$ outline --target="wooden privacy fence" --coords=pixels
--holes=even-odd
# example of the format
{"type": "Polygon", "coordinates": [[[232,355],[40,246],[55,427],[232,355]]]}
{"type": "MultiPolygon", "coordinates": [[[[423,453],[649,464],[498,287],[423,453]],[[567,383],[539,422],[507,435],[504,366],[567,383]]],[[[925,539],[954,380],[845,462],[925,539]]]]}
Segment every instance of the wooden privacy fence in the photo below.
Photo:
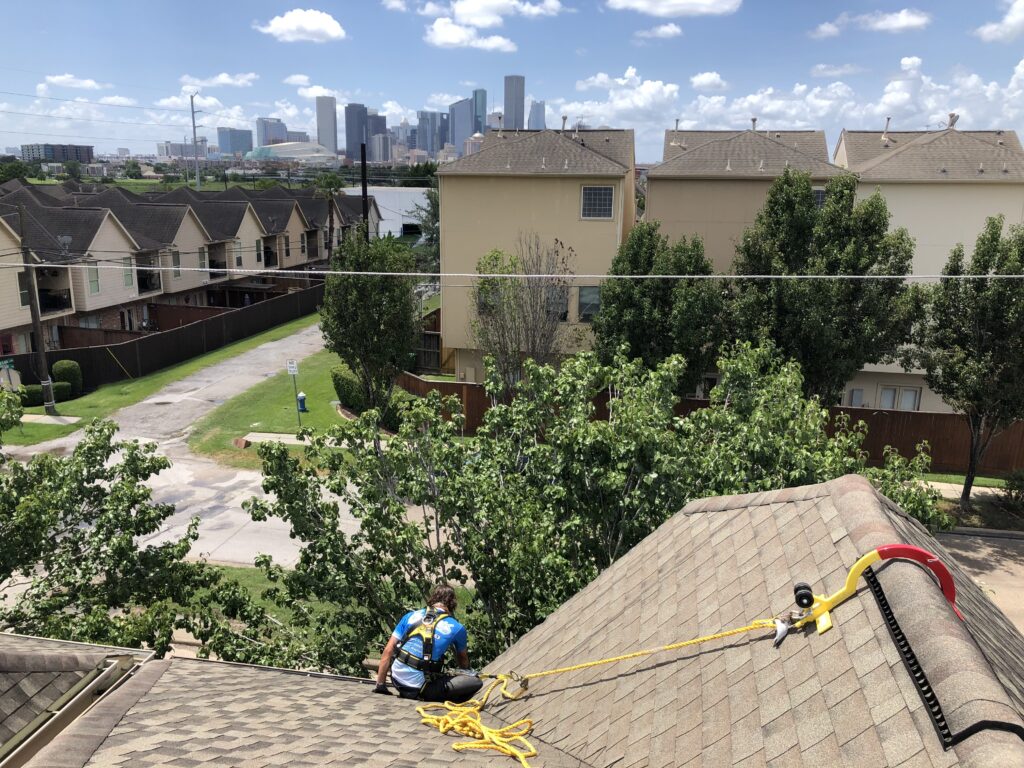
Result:
{"type": "MultiPolygon", "coordinates": [[[[965,473],[968,464],[969,432],[965,419],[956,414],[835,407],[830,409],[831,414],[847,413],[853,422],[862,421],[867,425],[867,436],[863,447],[868,453],[870,462],[876,464],[882,462],[885,446],[890,445],[909,458],[916,454],[916,446],[923,441],[929,442],[933,472],[965,473]]],[[[445,396],[454,395],[460,399],[466,414],[466,433],[474,435],[491,403],[482,385],[462,382],[442,382],[426,380],[408,373],[402,373],[397,384],[414,395],[425,396],[433,390],[445,396]]],[[[981,462],[979,474],[1002,476],[1024,467],[1024,422],[1018,422],[994,438],[981,462]]],[[[708,400],[685,399],[676,404],[676,415],[685,416],[708,405],[708,400]]],[[[600,393],[594,400],[596,419],[607,418],[607,393],[600,393]]]]}
{"type": "MultiPolygon", "coordinates": [[[[322,303],[324,288],[322,284],[305,290],[282,295],[172,329],[143,335],[124,343],[46,351],[50,368],[57,360],[76,360],[81,367],[86,388],[93,389],[102,385],[140,377],[199,356],[281,324],[314,313],[322,303]]],[[[32,354],[13,355],[14,366],[20,373],[24,384],[39,383],[32,354]]]]}

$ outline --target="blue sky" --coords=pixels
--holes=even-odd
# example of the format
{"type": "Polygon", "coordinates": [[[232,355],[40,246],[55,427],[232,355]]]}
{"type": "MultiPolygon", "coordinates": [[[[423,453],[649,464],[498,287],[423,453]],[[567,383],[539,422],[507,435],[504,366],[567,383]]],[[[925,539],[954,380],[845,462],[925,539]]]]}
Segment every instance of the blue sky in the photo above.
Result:
{"type": "Polygon", "coordinates": [[[204,133],[215,142],[217,124],[251,128],[257,115],[279,116],[292,128],[315,134],[312,97],[323,92],[378,108],[393,124],[423,108],[440,109],[479,86],[487,89],[491,109],[501,109],[503,74],[525,74],[528,98],[545,99],[549,126],[557,126],[561,114],[593,124],[636,128],[638,161],[659,161],[662,132],[678,119],[685,128],[746,127],[755,115],[761,127],[809,127],[826,129],[831,147],[843,127],[880,129],[889,115],[902,130],[940,126],[949,110],[961,113],[960,127],[1024,128],[1024,0],[984,0],[906,4],[873,0],[488,0],[350,0],[346,2],[240,2],[36,0],[30,3],[6,3],[0,14],[8,33],[0,82],[0,147],[34,141],[92,143],[102,152],[124,145],[137,152],[154,153],[156,141],[186,134],[188,93],[198,87],[204,133]]]}

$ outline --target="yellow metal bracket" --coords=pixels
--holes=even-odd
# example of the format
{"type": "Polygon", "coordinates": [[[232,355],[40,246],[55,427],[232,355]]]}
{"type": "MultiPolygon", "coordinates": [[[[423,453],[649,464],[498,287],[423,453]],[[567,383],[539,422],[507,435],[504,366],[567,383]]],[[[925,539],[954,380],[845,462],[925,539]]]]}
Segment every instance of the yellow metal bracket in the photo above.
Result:
{"type": "Polygon", "coordinates": [[[800,628],[811,621],[815,622],[819,634],[826,632],[833,627],[830,613],[834,608],[855,594],[857,590],[857,585],[862,574],[868,567],[882,559],[879,551],[875,549],[862,556],[850,569],[843,587],[830,596],[814,595],[814,602],[810,608],[806,610],[802,616],[793,623],[793,628],[800,628]]]}

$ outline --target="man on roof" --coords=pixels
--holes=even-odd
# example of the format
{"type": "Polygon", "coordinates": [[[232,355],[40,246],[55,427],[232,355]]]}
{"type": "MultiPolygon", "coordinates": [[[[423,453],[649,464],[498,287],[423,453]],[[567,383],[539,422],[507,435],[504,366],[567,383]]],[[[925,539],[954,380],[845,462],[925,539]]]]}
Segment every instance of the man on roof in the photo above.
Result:
{"type": "Polygon", "coordinates": [[[406,613],[395,628],[382,654],[377,674],[375,693],[391,695],[385,683],[389,669],[393,684],[403,698],[442,702],[446,701],[463,702],[471,698],[482,686],[481,680],[470,672],[467,630],[453,615],[457,607],[456,592],[450,585],[435,585],[427,601],[427,607],[406,613]],[[453,648],[459,668],[459,674],[444,673],[444,658],[449,647],[453,648]]]}

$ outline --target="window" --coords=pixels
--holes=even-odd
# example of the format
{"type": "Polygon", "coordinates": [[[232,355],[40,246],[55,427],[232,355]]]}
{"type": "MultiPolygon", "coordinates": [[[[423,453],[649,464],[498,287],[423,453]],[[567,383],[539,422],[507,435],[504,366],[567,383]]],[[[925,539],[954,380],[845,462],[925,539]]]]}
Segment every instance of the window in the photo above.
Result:
{"type": "Polygon", "coordinates": [[[180,253],[177,249],[171,251],[171,261],[173,269],[172,273],[174,278],[181,278],[181,262],[180,253]]]}
{"type": "Polygon", "coordinates": [[[864,390],[861,388],[851,388],[848,393],[847,404],[850,407],[863,407],[863,398],[864,390]]]}
{"type": "Polygon", "coordinates": [[[545,290],[545,299],[548,316],[556,319],[561,322],[566,322],[568,318],[569,294],[569,289],[565,287],[548,286],[545,290]]]}
{"type": "Polygon", "coordinates": [[[21,306],[28,306],[30,297],[29,294],[29,275],[25,272],[18,272],[18,285],[20,302],[21,306]]]}
{"type": "Polygon", "coordinates": [[[290,257],[290,235],[286,234],[284,236],[284,255],[286,259],[290,257]]]}
{"type": "Polygon", "coordinates": [[[579,322],[591,322],[598,312],[600,308],[600,286],[582,286],[577,290],[579,291],[578,312],[578,318],[579,322]]]}
{"type": "Polygon", "coordinates": [[[257,263],[262,263],[263,259],[263,245],[261,239],[257,239],[255,242],[256,260],[257,263]]]}
{"type": "Polygon", "coordinates": [[[880,408],[885,409],[912,411],[917,411],[920,407],[921,388],[915,387],[882,386],[880,392],[880,408]]]}
{"type": "Polygon", "coordinates": [[[814,199],[815,206],[820,209],[824,206],[826,197],[826,192],[824,188],[813,188],[812,192],[814,199]]]}
{"type": "Polygon", "coordinates": [[[582,191],[582,201],[581,218],[586,219],[611,219],[613,215],[613,186],[583,186],[582,191]]]}
{"type": "Polygon", "coordinates": [[[79,327],[96,329],[100,328],[99,316],[81,316],[78,321],[79,327]]]}
{"type": "Polygon", "coordinates": [[[236,239],[234,242],[235,262],[235,267],[243,267],[242,246],[241,241],[236,239]]]}
{"type": "Polygon", "coordinates": [[[14,337],[12,334],[2,334],[0,337],[0,354],[5,355],[10,355],[15,354],[14,337]]]}
{"type": "Polygon", "coordinates": [[[131,257],[126,257],[122,259],[123,275],[123,285],[130,288],[133,284],[133,266],[131,257]]]}
{"type": "Polygon", "coordinates": [[[99,272],[98,268],[94,263],[90,263],[87,271],[88,275],[89,291],[90,294],[96,294],[100,292],[99,272]]]}
{"type": "Polygon", "coordinates": [[[198,250],[199,269],[209,271],[208,260],[208,250],[206,246],[200,246],[198,250]]]}
{"type": "Polygon", "coordinates": [[[300,253],[303,255],[307,253],[307,237],[306,233],[301,233],[300,238],[300,253]]]}
{"type": "Polygon", "coordinates": [[[703,379],[699,396],[704,399],[709,398],[711,391],[718,383],[718,375],[706,375],[703,379]]]}

